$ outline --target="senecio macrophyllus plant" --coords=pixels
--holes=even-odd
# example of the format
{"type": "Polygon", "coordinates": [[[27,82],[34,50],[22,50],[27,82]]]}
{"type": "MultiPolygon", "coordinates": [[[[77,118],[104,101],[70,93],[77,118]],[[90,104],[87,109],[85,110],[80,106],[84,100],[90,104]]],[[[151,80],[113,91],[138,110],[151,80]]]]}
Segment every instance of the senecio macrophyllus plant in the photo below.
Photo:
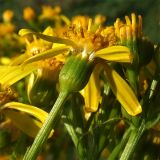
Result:
{"type": "MultiPolygon", "coordinates": [[[[153,134],[150,133],[151,130],[158,130],[157,125],[160,119],[159,100],[160,95],[158,91],[159,83],[159,58],[160,50],[158,45],[154,45],[143,35],[142,28],[142,17],[132,13],[131,18],[125,15],[125,21],[121,21],[118,17],[113,26],[104,26],[105,17],[99,14],[94,19],[86,16],[77,16],[70,20],[64,16],[67,23],[62,23],[53,27],[48,26],[43,32],[37,32],[27,29],[21,29],[18,34],[24,38],[26,45],[26,49],[24,53],[10,61],[8,65],[0,65],[0,85],[1,83],[0,102],[1,106],[0,111],[7,117],[12,120],[15,125],[25,133],[30,136],[35,138],[32,146],[28,148],[23,158],[25,160],[32,160],[36,159],[46,142],[54,133],[55,127],[62,117],[65,126],[74,144],[80,160],[95,160],[99,159],[103,150],[107,148],[108,156],[109,160],[119,159],[121,160],[138,159],[142,159],[150,156],[150,154],[143,151],[143,144],[142,139],[149,137],[150,141],[155,142],[153,134]],[[27,97],[30,104],[21,103],[16,100],[18,95],[11,87],[27,76],[27,97]],[[141,156],[137,153],[141,150],[141,156]]],[[[58,16],[60,12],[60,8],[51,9],[48,5],[48,10],[41,18],[46,18],[50,10],[58,16]]],[[[35,16],[31,8],[27,8],[31,13],[35,16]]],[[[157,135],[156,139],[160,138],[157,135]]]]}

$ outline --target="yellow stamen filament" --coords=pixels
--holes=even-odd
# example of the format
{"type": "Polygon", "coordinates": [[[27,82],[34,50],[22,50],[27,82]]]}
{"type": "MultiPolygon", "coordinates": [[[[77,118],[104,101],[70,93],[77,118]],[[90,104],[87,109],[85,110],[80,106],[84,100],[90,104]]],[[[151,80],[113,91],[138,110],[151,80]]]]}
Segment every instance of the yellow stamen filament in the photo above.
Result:
{"type": "Polygon", "coordinates": [[[91,30],[92,23],[92,19],[90,18],[88,22],[88,28],[87,29],[89,33],[91,30]]]}
{"type": "Polygon", "coordinates": [[[127,25],[131,25],[131,22],[128,16],[125,16],[126,23],[127,25]]]}

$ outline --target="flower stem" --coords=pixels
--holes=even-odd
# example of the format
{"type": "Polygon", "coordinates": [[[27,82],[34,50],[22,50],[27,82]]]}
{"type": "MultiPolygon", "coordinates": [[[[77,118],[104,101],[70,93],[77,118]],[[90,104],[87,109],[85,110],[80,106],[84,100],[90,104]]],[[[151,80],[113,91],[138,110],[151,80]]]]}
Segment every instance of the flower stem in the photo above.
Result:
{"type": "Polygon", "coordinates": [[[133,153],[139,141],[145,130],[145,123],[143,119],[138,129],[134,129],[131,134],[127,143],[124,150],[121,155],[120,160],[129,160],[133,153]]]}
{"type": "Polygon", "coordinates": [[[43,145],[47,139],[49,134],[56,124],[57,119],[60,117],[63,107],[63,104],[65,100],[68,95],[68,92],[60,92],[59,96],[56,101],[47,118],[42,127],[38,133],[32,145],[25,154],[23,160],[35,160],[38,154],[42,148],[43,145]]]}
{"type": "Polygon", "coordinates": [[[131,67],[128,67],[127,70],[127,76],[130,84],[132,88],[136,95],[137,95],[137,85],[138,81],[137,83],[137,77],[138,73],[131,67]]]}
{"type": "Polygon", "coordinates": [[[120,143],[116,146],[112,152],[109,157],[109,160],[113,160],[117,159],[118,156],[121,150],[123,150],[124,147],[129,137],[129,135],[131,132],[131,127],[129,127],[124,134],[122,139],[120,143]]]}

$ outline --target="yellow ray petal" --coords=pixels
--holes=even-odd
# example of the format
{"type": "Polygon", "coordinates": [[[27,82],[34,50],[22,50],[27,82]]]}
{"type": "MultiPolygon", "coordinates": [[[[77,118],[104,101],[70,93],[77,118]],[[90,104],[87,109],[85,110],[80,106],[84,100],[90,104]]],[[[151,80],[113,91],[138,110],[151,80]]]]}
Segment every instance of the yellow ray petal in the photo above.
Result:
{"type": "Polygon", "coordinates": [[[7,57],[1,57],[0,60],[0,64],[4,65],[8,65],[11,61],[11,59],[7,57]]]}
{"type": "Polygon", "coordinates": [[[118,100],[124,108],[130,115],[134,116],[142,112],[142,110],[141,106],[136,97],[134,93],[129,86],[121,77],[116,71],[111,68],[106,64],[104,64],[104,68],[106,72],[107,79],[110,84],[112,90],[118,100]]]}
{"type": "Polygon", "coordinates": [[[23,69],[21,66],[0,66],[0,84],[9,86],[15,83],[21,79],[25,77],[30,73],[34,71],[34,70],[38,68],[38,66],[34,64],[28,64],[30,65],[26,65],[23,69]]]}
{"type": "Polygon", "coordinates": [[[84,89],[80,92],[83,95],[85,103],[85,111],[88,112],[93,112],[97,111],[99,104],[101,100],[100,84],[99,74],[100,70],[98,66],[96,66],[92,73],[88,82],[84,89]]]}
{"type": "Polygon", "coordinates": [[[6,110],[4,111],[6,116],[10,119],[12,120],[13,124],[23,132],[29,136],[32,137],[36,137],[37,134],[42,125],[40,122],[34,119],[29,116],[27,116],[27,115],[20,112],[18,112],[14,110],[6,110]]]}
{"type": "Polygon", "coordinates": [[[9,65],[18,65],[24,62],[28,57],[28,55],[27,54],[23,54],[19,56],[12,60],[9,65]]]}
{"type": "MultiPolygon", "coordinates": [[[[27,134],[32,137],[35,137],[37,133],[42,126],[45,120],[48,115],[48,113],[44,111],[39,108],[29,105],[16,102],[10,102],[6,104],[1,108],[1,109],[4,114],[13,121],[14,124],[20,129],[27,134]]],[[[50,136],[53,134],[53,129],[52,132],[51,131],[50,136]]]]}
{"type": "Polygon", "coordinates": [[[131,63],[133,59],[133,57],[132,52],[131,54],[129,49],[130,48],[128,48],[124,46],[111,46],[113,47],[109,47],[96,51],[98,52],[95,52],[96,57],[98,57],[106,60],[109,61],[122,62],[131,63]]]}
{"type": "Polygon", "coordinates": [[[72,41],[68,39],[65,39],[53,36],[50,36],[36,32],[33,31],[28,29],[22,29],[19,31],[19,35],[22,36],[31,35],[35,35],[40,38],[50,42],[53,42],[63,44],[69,45],[75,47],[77,47],[77,45],[72,41]]]}
{"type": "Polygon", "coordinates": [[[65,54],[69,52],[70,48],[71,47],[65,46],[59,46],[61,47],[57,47],[43,52],[34,56],[29,58],[25,61],[24,62],[22,65],[23,66],[30,63],[37,61],[42,60],[53,57],[60,54],[65,54]]]}
{"type": "Polygon", "coordinates": [[[66,24],[67,25],[69,26],[71,22],[70,21],[65,15],[60,15],[60,17],[66,24]]]}

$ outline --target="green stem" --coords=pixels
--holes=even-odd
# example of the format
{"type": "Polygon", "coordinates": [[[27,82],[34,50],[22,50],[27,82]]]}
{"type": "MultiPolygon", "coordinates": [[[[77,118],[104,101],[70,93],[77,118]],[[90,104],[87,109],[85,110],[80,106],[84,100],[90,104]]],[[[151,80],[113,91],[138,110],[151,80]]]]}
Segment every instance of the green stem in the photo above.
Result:
{"type": "Polygon", "coordinates": [[[75,131],[75,128],[71,125],[69,123],[65,123],[65,126],[70,136],[71,137],[77,151],[79,155],[79,159],[86,160],[87,160],[87,155],[86,146],[84,146],[84,145],[79,138],[75,131]]]}
{"type": "Polygon", "coordinates": [[[124,134],[122,139],[120,143],[116,146],[110,155],[108,159],[111,160],[116,160],[118,155],[119,155],[120,151],[123,150],[124,147],[128,139],[131,132],[131,127],[129,127],[124,134]]]}
{"type": "Polygon", "coordinates": [[[136,95],[137,95],[137,91],[138,81],[137,79],[138,75],[137,77],[138,74],[134,69],[133,67],[128,67],[127,70],[127,76],[130,84],[132,88],[136,95]]]}
{"type": "Polygon", "coordinates": [[[144,119],[141,123],[140,127],[138,129],[134,129],[131,134],[127,143],[124,150],[121,155],[120,160],[130,160],[130,158],[134,152],[135,149],[139,141],[145,130],[145,124],[144,119]]]}
{"type": "Polygon", "coordinates": [[[60,92],[59,96],[56,101],[47,118],[42,127],[38,133],[32,145],[29,149],[25,154],[23,160],[35,160],[38,154],[42,148],[43,145],[47,139],[49,134],[56,124],[56,120],[60,117],[63,107],[63,104],[65,100],[68,95],[68,92],[60,92]]]}

